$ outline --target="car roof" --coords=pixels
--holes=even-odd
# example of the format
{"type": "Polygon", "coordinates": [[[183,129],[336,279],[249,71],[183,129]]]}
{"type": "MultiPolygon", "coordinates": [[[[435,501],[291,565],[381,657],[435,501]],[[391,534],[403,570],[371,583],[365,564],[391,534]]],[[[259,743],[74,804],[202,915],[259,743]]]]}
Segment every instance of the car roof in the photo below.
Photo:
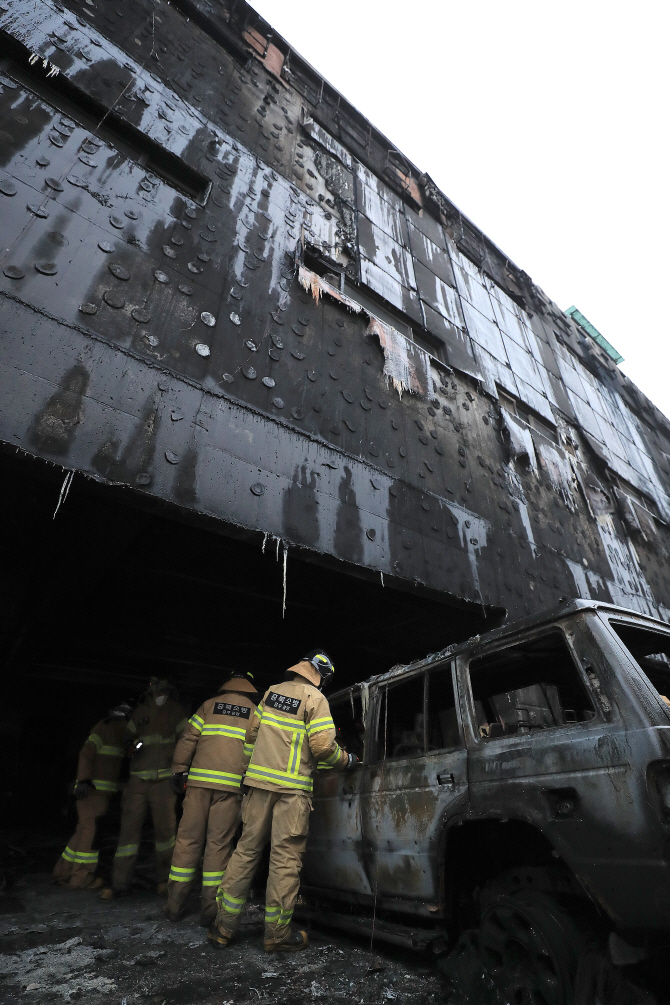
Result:
{"type": "Polygon", "coordinates": [[[580,599],[573,599],[555,607],[514,621],[485,633],[476,635],[462,642],[451,645],[440,651],[404,665],[399,664],[382,674],[376,675],[333,694],[330,698],[331,701],[350,692],[352,687],[367,686],[385,681],[399,675],[413,671],[495,641],[563,618],[571,614],[593,611],[632,617],[644,624],[668,627],[667,623],[634,610],[604,602],[580,599]]]}

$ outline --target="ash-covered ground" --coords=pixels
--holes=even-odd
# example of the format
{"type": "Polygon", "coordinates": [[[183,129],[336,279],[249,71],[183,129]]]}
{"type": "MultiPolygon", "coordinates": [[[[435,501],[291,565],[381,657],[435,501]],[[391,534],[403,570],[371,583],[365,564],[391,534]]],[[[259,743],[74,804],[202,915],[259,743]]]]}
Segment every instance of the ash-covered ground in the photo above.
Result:
{"type": "MultiPolygon", "coordinates": [[[[186,918],[171,924],[163,914],[164,899],[154,892],[151,840],[144,840],[135,878],[136,887],[131,895],[112,902],[101,901],[95,891],[72,891],[55,884],[50,873],[67,837],[33,834],[0,838],[0,1005],[59,1005],[63,1002],[81,1001],[83,1005],[236,1005],[248,1002],[276,1005],[345,1002],[356,1005],[476,1005],[516,1005],[495,989],[473,946],[476,934],[466,932],[453,952],[437,960],[431,954],[418,954],[366,938],[350,937],[326,925],[300,924],[309,931],[310,945],[301,953],[281,955],[263,953],[263,896],[251,898],[237,940],[223,950],[212,947],[199,923],[199,893],[192,893],[186,918]]],[[[660,1005],[666,1001],[665,953],[656,953],[654,971],[626,967],[625,975],[610,968],[604,981],[588,981],[588,991],[576,995],[575,1005],[660,1005]]],[[[115,842],[107,837],[101,857],[102,872],[109,872],[115,842]]]]}
{"type": "Polygon", "coordinates": [[[228,948],[217,950],[206,940],[206,930],[199,926],[198,899],[193,897],[193,911],[179,923],[168,923],[162,912],[164,899],[147,890],[110,903],[100,901],[94,891],[70,891],[54,884],[49,874],[35,873],[22,877],[0,900],[0,1002],[48,1005],[77,1000],[90,1005],[224,1005],[258,1001],[288,1005],[315,1002],[385,1003],[391,1001],[424,1005],[446,1001],[445,985],[431,958],[416,956],[379,943],[370,951],[369,941],[351,939],[323,928],[308,926],[310,945],[301,953],[286,955],[265,954],[262,947],[263,907],[259,900],[251,903],[244,918],[239,938],[228,948]]]}

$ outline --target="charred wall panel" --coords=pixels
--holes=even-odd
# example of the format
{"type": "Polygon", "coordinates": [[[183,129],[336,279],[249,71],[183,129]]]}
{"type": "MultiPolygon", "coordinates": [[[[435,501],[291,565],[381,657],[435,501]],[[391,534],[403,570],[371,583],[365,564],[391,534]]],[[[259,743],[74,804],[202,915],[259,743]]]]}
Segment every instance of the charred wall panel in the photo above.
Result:
{"type": "Polygon", "coordinates": [[[122,484],[194,514],[273,535],[295,546],[446,595],[522,615],[574,595],[609,600],[666,617],[670,594],[666,569],[670,427],[596,344],[340,97],[247,7],[190,3],[40,3],[15,0],[0,7],[0,29],[8,54],[0,78],[0,206],[2,370],[0,433],[3,443],[103,482],[122,484]]]}

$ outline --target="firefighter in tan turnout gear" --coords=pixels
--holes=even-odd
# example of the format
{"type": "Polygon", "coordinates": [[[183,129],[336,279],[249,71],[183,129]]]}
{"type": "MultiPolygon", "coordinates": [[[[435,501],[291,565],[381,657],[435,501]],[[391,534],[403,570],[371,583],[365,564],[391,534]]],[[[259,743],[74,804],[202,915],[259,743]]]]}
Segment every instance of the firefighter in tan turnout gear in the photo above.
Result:
{"type": "Polygon", "coordinates": [[[216,891],[221,882],[232,851],[232,841],[240,819],[241,784],[251,750],[245,743],[246,733],[259,698],[251,673],[234,675],[221,688],[217,696],[205,702],[191,718],[176,747],[172,765],[174,792],[181,794],[186,791],[168,882],[168,900],[165,911],[170,920],[176,921],[183,913],[204,846],[202,873],[201,924],[210,925],[216,917],[216,891]]]}
{"type": "Polygon", "coordinates": [[[97,723],[80,751],[74,792],[77,802],[78,824],[54,870],[54,877],[60,884],[72,889],[97,888],[103,885],[102,879],[94,877],[98,862],[98,850],[93,848],[98,820],[106,814],[112,795],[118,791],[118,779],[124,755],[123,743],[128,719],[132,711],[131,705],[121,703],[109,711],[108,717],[97,723]]]}
{"type": "Polygon", "coordinates": [[[359,760],[339,747],[329,705],[319,689],[333,673],[332,663],[323,651],[316,649],[285,674],[285,682],[270,687],[254,714],[247,735],[247,742],[253,749],[244,781],[250,789],[242,804],[243,833],[229,863],[217,895],[218,909],[216,920],[207,937],[216,945],[225,947],[237,928],[254,874],[268,838],[271,846],[266,896],[264,949],[268,952],[301,950],[308,943],[306,932],[292,928],[291,920],[299,888],[300,869],[307,839],[312,787],[312,773],[318,762],[325,768],[345,768],[353,766],[359,760]]]}
{"type": "Polygon", "coordinates": [[[157,872],[157,893],[166,893],[171,856],[175,843],[176,817],[175,813],[176,797],[171,786],[171,765],[176,742],[187,724],[185,711],[178,701],[174,690],[167,680],[151,677],[149,688],[130,717],[125,736],[125,747],[130,756],[130,779],[122,795],[120,833],[114,860],[111,888],[102,889],[100,896],[103,900],[112,900],[115,896],[129,892],[134,868],[139,849],[142,828],[148,808],[151,812],[154,831],[157,872]]]}

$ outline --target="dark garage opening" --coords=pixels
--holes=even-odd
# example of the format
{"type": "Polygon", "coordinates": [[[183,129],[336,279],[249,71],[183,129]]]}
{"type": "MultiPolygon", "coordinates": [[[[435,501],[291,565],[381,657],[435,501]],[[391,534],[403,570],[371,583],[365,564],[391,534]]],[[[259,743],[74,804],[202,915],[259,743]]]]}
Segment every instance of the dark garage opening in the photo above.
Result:
{"type": "Polygon", "coordinates": [[[337,671],[333,690],[435,651],[499,623],[478,605],[460,606],[381,583],[381,576],[344,566],[329,567],[322,558],[288,547],[286,614],[282,618],[283,548],[270,538],[262,551],[263,534],[237,532],[212,521],[195,526],[137,492],[100,485],[76,474],[67,498],[53,519],[64,475],[63,468],[28,459],[5,457],[2,499],[2,632],[3,696],[0,724],[5,753],[2,787],[3,806],[12,827],[37,827],[41,833],[65,838],[73,816],[67,787],[75,775],[78,751],[95,722],[120,698],[136,702],[152,674],[167,676],[176,684],[188,712],[193,712],[234,668],[253,669],[262,688],[275,681],[312,646],[323,646],[331,654],[337,671]]]}

